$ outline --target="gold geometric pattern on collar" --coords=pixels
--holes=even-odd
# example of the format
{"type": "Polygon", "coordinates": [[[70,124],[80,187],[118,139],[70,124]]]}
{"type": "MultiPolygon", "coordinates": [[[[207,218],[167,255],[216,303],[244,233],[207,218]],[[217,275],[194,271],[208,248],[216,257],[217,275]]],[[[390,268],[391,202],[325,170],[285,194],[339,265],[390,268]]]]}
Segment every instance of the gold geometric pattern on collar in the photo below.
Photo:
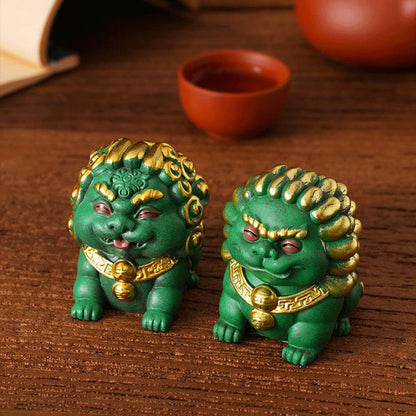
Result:
{"type": "Polygon", "coordinates": [[[311,307],[326,298],[330,294],[327,290],[315,284],[295,294],[287,296],[277,296],[269,293],[268,300],[255,297],[257,288],[266,288],[274,292],[270,286],[263,285],[253,288],[247,281],[244,274],[243,267],[232,258],[230,262],[229,274],[232,285],[241,298],[247,303],[252,306],[267,312],[272,315],[281,314],[287,314],[296,313],[311,307]],[[253,299],[256,304],[253,304],[253,299]]]}
{"type": "Polygon", "coordinates": [[[136,268],[132,263],[124,260],[119,260],[113,263],[99,254],[97,250],[91,247],[84,245],[82,248],[83,253],[90,264],[101,274],[110,279],[120,281],[127,281],[130,283],[136,283],[155,279],[168,271],[179,261],[176,258],[167,256],[159,258],[151,262],[136,268]]]}

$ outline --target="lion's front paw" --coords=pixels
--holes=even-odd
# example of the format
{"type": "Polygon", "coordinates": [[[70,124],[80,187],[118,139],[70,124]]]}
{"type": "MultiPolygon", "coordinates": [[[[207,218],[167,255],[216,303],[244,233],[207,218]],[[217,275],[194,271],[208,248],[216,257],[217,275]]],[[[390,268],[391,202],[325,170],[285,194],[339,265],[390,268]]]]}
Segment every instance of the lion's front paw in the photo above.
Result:
{"type": "Polygon", "coordinates": [[[305,366],[311,363],[315,359],[319,352],[313,349],[305,349],[293,347],[289,345],[283,349],[282,354],[282,358],[286,360],[289,364],[290,363],[297,365],[305,366]]]}
{"type": "Polygon", "coordinates": [[[235,327],[226,323],[226,322],[221,319],[213,326],[213,331],[214,337],[222,341],[232,343],[236,343],[241,340],[243,335],[242,331],[235,327]]]}
{"type": "Polygon", "coordinates": [[[345,336],[350,334],[350,329],[351,331],[349,319],[348,317],[344,317],[346,318],[342,318],[338,319],[336,326],[334,330],[334,334],[338,336],[345,336]]]}
{"type": "Polygon", "coordinates": [[[78,319],[80,320],[95,321],[101,318],[103,314],[103,309],[102,305],[98,303],[91,300],[80,300],[76,301],[72,308],[71,313],[72,318],[78,319]]]}
{"type": "Polygon", "coordinates": [[[155,310],[147,310],[144,314],[142,320],[142,324],[143,328],[151,331],[160,332],[166,332],[170,327],[174,319],[172,315],[163,311],[155,310]]]}

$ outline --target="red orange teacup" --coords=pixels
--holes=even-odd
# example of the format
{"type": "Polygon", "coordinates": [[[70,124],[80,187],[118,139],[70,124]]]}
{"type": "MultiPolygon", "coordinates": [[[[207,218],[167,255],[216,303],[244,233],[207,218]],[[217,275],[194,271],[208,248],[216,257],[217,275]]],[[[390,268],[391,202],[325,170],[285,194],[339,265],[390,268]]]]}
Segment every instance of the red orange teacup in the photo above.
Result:
{"type": "Polygon", "coordinates": [[[280,60],[264,53],[248,50],[230,49],[232,50],[216,50],[200,54],[185,61],[178,69],[178,77],[180,98],[184,111],[192,122],[211,136],[218,139],[237,140],[256,136],[263,132],[276,122],[283,110],[289,95],[290,69],[280,60]]]}

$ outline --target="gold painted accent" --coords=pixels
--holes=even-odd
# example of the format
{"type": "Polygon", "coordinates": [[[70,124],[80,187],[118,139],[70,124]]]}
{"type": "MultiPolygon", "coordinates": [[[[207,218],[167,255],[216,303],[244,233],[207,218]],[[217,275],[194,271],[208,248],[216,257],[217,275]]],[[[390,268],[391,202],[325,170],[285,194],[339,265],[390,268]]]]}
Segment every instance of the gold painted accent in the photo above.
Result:
{"type": "Polygon", "coordinates": [[[93,189],[97,190],[100,193],[111,202],[113,202],[115,199],[116,198],[113,192],[104,184],[94,184],[93,189]]]}
{"type": "Polygon", "coordinates": [[[298,176],[302,174],[303,170],[300,168],[294,167],[296,168],[291,168],[287,170],[284,174],[288,179],[292,181],[293,180],[297,178],[298,176]]]}
{"type": "Polygon", "coordinates": [[[287,170],[287,166],[285,165],[277,165],[270,169],[271,174],[272,173],[278,175],[283,175],[286,170],[287,170]]]}
{"type": "Polygon", "coordinates": [[[351,221],[349,217],[342,215],[337,218],[329,223],[322,225],[319,229],[320,238],[326,241],[336,240],[346,234],[350,229],[351,225],[351,221]]]}
{"type": "Polygon", "coordinates": [[[116,163],[120,161],[122,159],[123,155],[127,149],[131,146],[131,141],[126,138],[121,138],[113,144],[111,145],[111,149],[106,156],[105,161],[108,164],[116,163]]]}
{"type": "Polygon", "coordinates": [[[198,197],[192,195],[184,206],[184,212],[185,218],[188,223],[192,225],[197,225],[201,220],[203,213],[203,207],[198,197]]]}
{"type": "Polygon", "coordinates": [[[266,180],[270,177],[270,173],[268,172],[263,174],[256,180],[256,181],[253,186],[254,189],[256,193],[261,194],[265,193],[264,192],[264,188],[266,184],[266,180]]]}
{"type": "Polygon", "coordinates": [[[267,230],[264,226],[260,226],[259,229],[259,233],[262,238],[266,238],[268,233],[267,230]]]}
{"type": "Polygon", "coordinates": [[[355,214],[356,210],[356,204],[352,199],[351,201],[350,208],[348,212],[348,215],[352,215],[351,216],[355,214]]]}
{"type": "Polygon", "coordinates": [[[70,235],[73,240],[76,240],[74,232],[74,228],[73,215],[71,215],[68,221],[67,226],[68,230],[70,235]]]}
{"type": "Polygon", "coordinates": [[[209,188],[207,184],[203,178],[199,175],[196,175],[194,182],[204,198],[206,197],[209,192],[209,188]]]}
{"type": "Polygon", "coordinates": [[[182,154],[175,151],[175,150],[170,144],[163,142],[162,145],[161,150],[163,154],[166,158],[174,159],[175,160],[179,160],[179,156],[180,158],[182,155],[182,154]]]}
{"type": "Polygon", "coordinates": [[[164,167],[163,168],[168,175],[172,180],[174,182],[178,180],[179,180],[182,175],[182,171],[179,165],[171,161],[167,161],[164,165],[164,167]]]}
{"type": "Polygon", "coordinates": [[[279,193],[284,185],[284,184],[288,182],[288,178],[286,176],[282,175],[274,179],[271,183],[269,189],[269,195],[273,198],[277,197],[279,193]]]}
{"type": "Polygon", "coordinates": [[[129,261],[120,259],[113,263],[112,268],[112,272],[114,279],[120,282],[128,283],[133,282],[136,276],[137,270],[135,265],[129,261]]]}
{"type": "Polygon", "coordinates": [[[277,240],[278,239],[278,235],[276,230],[269,230],[267,233],[267,238],[273,241],[277,240]]]}
{"type": "Polygon", "coordinates": [[[104,163],[106,155],[105,153],[100,153],[102,154],[97,154],[91,159],[90,160],[88,165],[88,169],[92,170],[103,163],[104,163]]]}
{"type": "Polygon", "coordinates": [[[79,198],[80,188],[79,184],[77,184],[73,189],[71,195],[71,207],[73,207],[77,202],[79,198]]]}
{"type": "Polygon", "coordinates": [[[337,190],[337,182],[333,179],[329,178],[325,178],[321,184],[319,186],[322,190],[324,192],[327,194],[332,195],[334,195],[337,190]]]}
{"type": "MultiPolygon", "coordinates": [[[[309,308],[326,298],[329,294],[327,290],[317,285],[312,285],[306,289],[289,296],[276,297],[277,299],[276,306],[269,313],[273,315],[278,314],[287,314],[296,313],[309,308]]],[[[229,275],[231,283],[238,294],[245,302],[254,307],[252,299],[254,289],[247,281],[244,275],[243,267],[232,258],[229,264],[229,275]]]]}
{"type": "Polygon", "coordinates": [[[322,283],[321,282],[321,287],[326,290],[332,295],[336,297],[341,297],[346,295],[351,292],[353,288],[358,280],[358,275],[355,271],[345,276],[338,276],[330,275],[326,276],[322,283]]]}
{"type": "Polygon", "coordinates": [[[251,297],[251,303],[255,308],[270,312],[276,308],[278,300],[277,296],[273,289],[266,285],[259,285],[252,290],[251,297]]]}
{"type": "Polygon", "coordinates": [[[337,198],[340,200],[341,204],[341,209],[343,212],[347,212],[349,209],[351,205],[351,201],[349,197],[346,195],[341,195],[337,198]]]}
{"type": "Polygon", "coordinates": [[[354,228],[353,230],[355,234],[359,235],[362,231],[362,224],[360,220],[356,219],[354,219],[354,228]]]}
{"type": "Polygon", "coordinates": [[[91,170],[84,168],[82,169],[81,170],[79,176],[79,184],[81,183],[92,173],[91,170]]]}
{"type": "Polygon", "coordinates": [[[355,271],[358,264],[360,258],[358,253],[355,254],[355,255],[345,260],[334,261],[330,263],[329,273],[335,275],[339,276],[343,276],[355,271]]]}
{"type": "Polygon", "coordinates": [[[337,198],[332,196],[315,210],[311,212],[311,216],[319,223],[322,223],[326,221],[336,214],[341,208],[341,203],[337,198]]]}
{"type": "Polygon", "coordinates": [[[287,236],[288,230],[287,228],[284,228],[277,230],[277,234],[279,238],[285,238],[287,236]]]}
{"type": "Polygon", "coordinates": [[[319,179],[319,177],[316,173],[312,171],[308,171],[303,174],[301,178],[298,178],[304,183],[305,187],[308,187],[315,184],[319,179]]]}
{"type": "Polygon", "coordinates": [[[236,208],[237,205],[240,201],[238,193],[239,188],[236,188],[233,193],[232,196],[231,201],[234,208],[236,208]]]}
{"type": "Polygon", "coordinates": [[[242,216],[243,221],[251,225],[258,230],[261,237],[266,238],[266,237],[272,240],[277,240],[278,238],[291,237],[295,236],[300,239],[306,238],[307,234],[307,229],[303,230],[299,228],[294,229],[290,229],[284,228],[277,230],[269,230],[261,223],[253,218],[249,216],[245,213],[243,213],[242,216]]]}
{"type": "Polygon", "coordinates": [[[230,253],[227,248],[226,248],[224,244],[223,244],[221,248],[221,256],[224,261],[227,262],[232,258],[230,253]]]}
{"type": "MultiPolygon", "coordinates": [[[[149,148],[149,142],[139,142],[134,144],[133,144],[124,155],[123,159],[126,161],[133,160],[131,159],[136,159],[140,161],[144,158],[146,152],[149,148]]],[[[151,143],[152,146],[155,143],[151,143]]]]}
{"type": "Polygon", "coordinates": [[[273,316],[271,313],[264,311],[260,309],[255,308],[250,312],[249,319],[251,324],[256,330],[261,331],[266,331],[272,329],[275,325],[275,321],[273,316]]]}
{"type": "Polygon", "coordinates": [[[183,181],[178,181],[178,188],[180,192],[183,197],[187,198],[191,195],[192,191],[192,186],[189,181],[185,180],[183,181]]]}
{"type": "Polygon", "coordinates": [[[287,231],[287,235],[288,237],[292,237],[296,235],[300,232],[298,229],[288,229],[287,231]]]}
{"type": "Polygon", "coordinates": [[[328,254],[331,258],[336,259],[342,260],[347,259],[353,255],[358,252],[359,248],[358,240],[355,235],[351,235],[339,240],[332,242],[326,242],[325,247],[328,254]]]}
{"type": "Polygon", "coordinates": [[[322,198],[323,197],[323,193],[321,189],[317,186],[313,186],[311,187],[305,191],[300,200],[300,205],[303,210],[309,210],[313,208],[322,198]]]}
{"type": "Polygon", "coordinates": [[[178,261],[176,258],[167,256],[159,258],[151,262],[136,268],[136,272],[134,276],[131,276],[133,264],[125,260],[119,260],[114,263],[100,255],[96,249],[83,245],[82,250],[87,260],[99,273],[108,278],[114,280],[120,280],[120,283],[139,283],[154,279],[171,270],[178,261]]]}
{"type": "Polygon", "coordinates": [[[160,199],[164,197],[164,195],[161,191],[152,189],[147,189],[147,190],[134,196],[132,199],[132,203],[135,205],[143,204],[149,201],[150,200],[155,200],[160,199]]]}
{"type": "Polygon", "coordinates": [[[341,194],[346,195],[348,193],[348,189],[346,185],[342,183],[338,182],[337,185],[338,190],[341,194]]]}
{"type": "Polygon", "coordinates": [[[116,298],[120,300],[121,301],[129,302],[133,300],[134,299],[136,295],[134,286],[130,283],[116,282],[118,283],[113,284],[112,288],[112,292],[116,298]]]}
{"type": "Polygon", "coordinates": [[[202,220],[201,223],[193,229],[191,233],[188,236],[185,245],[185,251],[187,255],[191,255],[195,253],[197,250],[201,248],[204,239],[205,231],[204,223],[202,220]]]}
{"type": "Polygon", "coordinates": [[[304,185],[302,181],[298,179],[299,180],[294,180],[290,182],[289,183],[286,188],[284,192],[284,200],[289,203],[293,202],[298,196],[303,189],[304,185]]]}
{"type": "Polygon", "coordinates": [[[163,158],[162,148],[164,144],[165,143],[158,143],[154,145],[153,145],[146,154],[143,160],[143,164],[156,171],[158,171],[164,168],[165,164],[164,157],[163,158]]]}
{"type": "Polygon", "coordinates": [[[182,169],[182,173],[185,178],[190,181],[193,181],[195,177],[196,173],[194,165],[192,161],[191,161],[187,158],[183,156],[180,159],[182,169]]]}
{"type": "Polygon", "coordinates": [[[306,230],[302,230],[298,232],[295,237],[299,239],[303,239],[307,237],[308,231],[306,230]]]}

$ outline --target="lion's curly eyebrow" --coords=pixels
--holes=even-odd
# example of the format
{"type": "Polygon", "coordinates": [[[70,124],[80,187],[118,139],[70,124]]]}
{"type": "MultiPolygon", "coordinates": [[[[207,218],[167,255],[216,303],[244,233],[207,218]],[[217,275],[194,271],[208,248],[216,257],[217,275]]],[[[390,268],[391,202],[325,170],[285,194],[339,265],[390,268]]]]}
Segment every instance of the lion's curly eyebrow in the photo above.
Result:
{"type": "Polygon", "coordinates": [[[251,225],[258,230],[261,237],[266,237],[273,241],[279,239],[279,238],[292,237],[294,236],[299,239],[305,239],[308,233],[307,224],[299,228],[284,228],[277,230],[269,230],[261,223],[257,220],[251,217],[244,213],[242,215],[243,221],[251,225]]]}
{"type": "Polygon", "coordinates": [[[142,204],[147,202],[150,200],[156,200],[164,197],[164,195],[161,191],[152,189],[147,189],[147,190],[134,196],[133,195],[132,202],[135,206],[136,205],[142,204]]]}
{"type": "Polygon", "coordinates": [[[104,184],[96,184],[93,186],[93,190],[94,189],[100,193],[111,202],[113,202],[115,199],[115,194],[104,184]]]}

